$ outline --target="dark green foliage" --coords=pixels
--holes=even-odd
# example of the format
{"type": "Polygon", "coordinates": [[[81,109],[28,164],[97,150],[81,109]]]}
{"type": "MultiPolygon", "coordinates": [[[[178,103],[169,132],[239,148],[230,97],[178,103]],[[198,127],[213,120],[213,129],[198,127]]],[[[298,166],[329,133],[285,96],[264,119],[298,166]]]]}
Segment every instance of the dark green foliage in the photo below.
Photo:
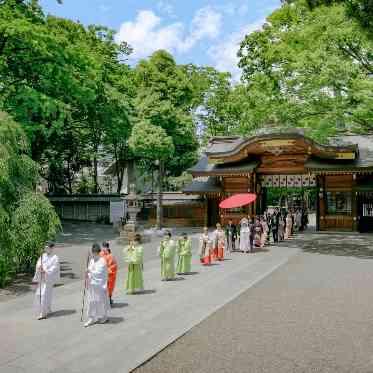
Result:
{"type": "Polygon", "coordinates": [[[38,166],[28,155],[29,149],[27,139],[20,126],[16,123],[4,112],[0,112],[0,246],[0,287],[4,286],[17,272],[32,270],[43,246],[48,239],[54,238],[60,226],[58,217],[50,203],[42,194],[35,192],[39,178],[38,171],[38,166]]]}
{"type": "Polygon", "coordinates": [[[131,51],[126,42],[119,45],[114,42],[114,32],[104,27],[93,26],[86,28],[80,24],[69,20],[44,15],[36,1],[14,1],[10,0],[2,3],[0,7],[0,97],[0,107],[11,114],[23,127],[30,140],[32,158],[42,165],[43,176],[47,179],[52,192],[72,192],[75,175],[83,168],[90,165],[93,169],[95,190],[97,187],[97,161],[100,156],[100,150],[107,149],[115,154],[118,164],[123,165],[123,160],[127,155],[124,149],[131,129],[129,117],[131,113],[130,97],[132,93],[130,70],[126,64],[119,61],[131,51]]]}

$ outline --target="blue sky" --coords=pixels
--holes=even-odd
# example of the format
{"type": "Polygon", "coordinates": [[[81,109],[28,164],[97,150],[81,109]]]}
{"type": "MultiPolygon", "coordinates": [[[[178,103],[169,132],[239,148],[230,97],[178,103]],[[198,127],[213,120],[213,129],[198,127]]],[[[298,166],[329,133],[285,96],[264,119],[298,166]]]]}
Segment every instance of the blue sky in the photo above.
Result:
{"type": "Polygon", "coordinates": [[[161,49],[169,50],[179,63],[191,63],[213,66],[220,70],[232,72],[236,79],[239,75],[239,71],[236,66],[237,61],[236,56],[238,44],[245,34],[259,28],[268,14],[281,5],[279,0],[154,0],[64,0],[63,5],[57,4],[56,0],[40,0],[45,12],[79,21],[86,25],[91,24],[100,24],[110,27],[118,32],[116,37],[118,41],[125,40],[134,48],[134,53],[130,62],[134,63],[139,59],[149,56],[154,50],[161,49]]]}

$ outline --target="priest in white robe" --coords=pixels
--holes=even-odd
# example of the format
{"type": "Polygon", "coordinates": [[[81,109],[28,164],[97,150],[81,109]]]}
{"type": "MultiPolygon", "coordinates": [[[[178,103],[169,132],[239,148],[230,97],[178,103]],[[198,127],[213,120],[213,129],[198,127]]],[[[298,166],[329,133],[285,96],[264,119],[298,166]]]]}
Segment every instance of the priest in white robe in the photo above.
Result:
{"type": "Polygon", "coordinates": [[[58,256],[54,254],[54,243],[50,243],[46,246],[45,251],[37,261],[35,274],[33,279],[33,283],[37,283],[37,287],[35,295],[35,308],[36,308],[39,320],[44,319],[52,312],[51,308],[52,304],[53,288],[60,278],[60,265],[58,256]]]}
{"type": "Polygon", "coordinates": [[[108,278],[108,272],[106,262],[104,258],[100,256],[101,247],[96,243],[92,247],[92,256],[89,262],[87,270],[87,278],[86,282],[87,286],[87,315],[88,319],[84,326],[87,327],[96,323],[103,323],[107,322],[108,318],[107,314],[110,307],[107,284],[108,278]]]}

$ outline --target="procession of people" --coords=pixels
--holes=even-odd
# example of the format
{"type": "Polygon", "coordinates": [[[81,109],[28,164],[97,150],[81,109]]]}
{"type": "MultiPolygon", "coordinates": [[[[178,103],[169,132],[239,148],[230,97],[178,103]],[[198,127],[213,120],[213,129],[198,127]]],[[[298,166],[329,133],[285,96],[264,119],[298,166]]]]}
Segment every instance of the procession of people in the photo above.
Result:
{"type": "MultiPolygon", "coordinates": [[[[231,219],[223,228],[220,223],[216,223],[216,228],[210,236],[208,227],[204,227],[199,239],[199,248],[198,252],[201,266],[210,266],[214,261],[223,262],[225,257],[235,252],[250,253],[262,250],[265,246],[283,241],[291,238],[296,232],[306,230],[308,223],[308,212],[303,209],[283,209],[275,208],[270,210],[266,210],[263,215],[253,217],[245,216],[235,225],[231,219]]],[[[85,319],[84,327],[100,323],[107,323],[110,307],[114,305],[113,295],[115,287],[118,268],[117,260],[112,254],[109,242],[105,241],[101,246],[94,242],[87,258],[81,314],[81,320],[85,319]]],[[[176,275],[187,275],[192,273],[192,241],[185,232],[177,239],[173,239],[171,231],[166,230],[158,248],[157,253],[160,259],[160,281],[172,281],[176,279],[176,275]]],[[[60,278],[60,266],[58,256],[54,254],[54,243],[48,243],[37,262],[33,281],[37,284],[35,295],[35,304],[39,320],[47,318],[51,313],[53,288],[60,278]]],[[[123,250],[124,258],[127,268],[127,274],[124,288],[128,295],[138,294],[144,291],[144,280],[143,276],[144,264],[144,252],[140,234],[136,234],[131,242],[123,250]]]]}

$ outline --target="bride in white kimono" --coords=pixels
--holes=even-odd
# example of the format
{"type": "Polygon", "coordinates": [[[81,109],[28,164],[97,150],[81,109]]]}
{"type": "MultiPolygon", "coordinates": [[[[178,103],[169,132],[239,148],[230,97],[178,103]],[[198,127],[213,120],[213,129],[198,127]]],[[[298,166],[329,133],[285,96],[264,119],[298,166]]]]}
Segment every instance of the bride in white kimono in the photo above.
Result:
{"type": "Polygon", "coordinates": [[[37,287],[34,304],[37,311],[39,320],[44,319],[52,312],[51,307],[52,303],[53,287],[60,278],[60,265],[58,256],[53,253],[54,243],[50,243],[46,246],[45,251],[37,261],[35,274],[33,280],[33,282],[38,284],[37,287]]]}
{"type": "Polygon", "coordinates": [[[108,273],[106,262],[104,258],[99,255],[101,250],[100,246],[95,243],[92,247],[92,257],[89,262],[87,272],[87,311],[88,321],[84,324],[85,328],[98,322],[103,323],[107,322],[108,318],[107,316],[110,306],[107,287],[108,273]]]}
{"type": "Polygon", "coordinates": [[[243,218],[240,222],[240,251],[248,253],[249,252],[251,248],[250,241],[250,233],[249,222],[247,218],[243,218]]]}

